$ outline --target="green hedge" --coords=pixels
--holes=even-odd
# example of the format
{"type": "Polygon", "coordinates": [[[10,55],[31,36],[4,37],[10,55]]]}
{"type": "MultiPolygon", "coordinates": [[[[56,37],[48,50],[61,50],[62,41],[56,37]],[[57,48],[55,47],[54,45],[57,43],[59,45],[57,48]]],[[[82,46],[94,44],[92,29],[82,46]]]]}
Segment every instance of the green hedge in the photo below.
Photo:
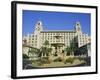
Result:
{"type": "Polygon", "coordinates": [[[72,64],[74,62],[75,58],[69,58],[67,59],[66,59],[64,63],[66,64],[67,63],[71,63],[72,64]]]}
{"type": "Polygon", "coordinates": [[[63,60],[59,57],[55,59],[54,62],[61,62],[63,60]]]}
{"type": "Polygon", "coordinates": [[[29,56],[25,54],[23,54],[23,59],[29,59],[29,56]]]}

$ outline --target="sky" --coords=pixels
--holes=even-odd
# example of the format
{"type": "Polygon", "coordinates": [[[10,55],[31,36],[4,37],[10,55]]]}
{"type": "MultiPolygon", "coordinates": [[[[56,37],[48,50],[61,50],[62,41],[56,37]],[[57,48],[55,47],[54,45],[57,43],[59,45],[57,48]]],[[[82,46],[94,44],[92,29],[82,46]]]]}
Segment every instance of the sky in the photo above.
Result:
{"type": "Polygon", "coordinates": [[[76,22],[80,22],[81,26],[82,32],[88,34],[90,37],[91,33],[91,15],[88,13],[82,13],[66,12],[57,12],[45,11],[41,11],[27,10],[23,10],[22,17],[22,24],[23,28],[22,33],[23,35],[27,35],[28,33],[30,34],[34,32],[35,26],[38,21],[42,21],[43,27],[45,30],[74,30],[75,28],[75,24],[76,22]]]}

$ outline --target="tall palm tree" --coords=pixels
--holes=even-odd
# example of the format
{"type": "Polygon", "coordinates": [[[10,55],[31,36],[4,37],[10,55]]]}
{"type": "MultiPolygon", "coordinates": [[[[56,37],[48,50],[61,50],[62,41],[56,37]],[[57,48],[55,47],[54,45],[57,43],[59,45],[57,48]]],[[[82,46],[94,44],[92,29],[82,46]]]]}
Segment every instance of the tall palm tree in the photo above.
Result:
{"type": "Polygon", "coordinates": [[[74,44],[76,43],[70,43],[70,47],[69,45],[66,49],[65,47],[65,53],[66,51],[68,55],[69,52],[70,55],[74,55],[74,52],[78,49],[76,45],[74,44]]]}
{"type": "Polygon", "coordinates": [[[49,56],[50,52],[51,54],[52,48],[49,48],[49,42],[50,41],[46,40],[43,45],[45,45],[41,47],[41,51],[43,55],[49,56]]]}
{"type": "Polygon", "coordinates": [[[70,55],[71,51],[71,49],[69,45],[67,48],[65,48],[66,55],[70,55]]]}
{"type": "Polygon", "coordinates": [[[46,53],[46,47],[41,46],[43,47],[40,48],[41,52],[41,57],[43,54],[43,57],[46,53]]]}
{"type": "Polygon", "coordinates": [[[44,46],[47,47],[49,46],[49,41],[47,40],[44,42],[44,46]]]}
{"type": "Polygon", "coordinates": [[[71,53],[71,55],[74,55],[74,52],[79,48],[74,44],[76,43],[70,43],[71,53]]]}
{"type": "Polygon", "coordinates": [[[47,56],[49,56],[52,50],[52,48],[47,48],[47,56]]]}

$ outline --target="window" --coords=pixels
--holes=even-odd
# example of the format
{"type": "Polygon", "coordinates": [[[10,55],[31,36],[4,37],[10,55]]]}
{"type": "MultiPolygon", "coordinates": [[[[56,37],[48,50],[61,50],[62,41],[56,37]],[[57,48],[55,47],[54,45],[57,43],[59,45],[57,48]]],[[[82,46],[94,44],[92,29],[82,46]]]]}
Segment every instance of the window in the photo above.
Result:
{"type": "Polygon", "coordinates": [[[34,43],[34,41],[31,42],[34,43]]]}

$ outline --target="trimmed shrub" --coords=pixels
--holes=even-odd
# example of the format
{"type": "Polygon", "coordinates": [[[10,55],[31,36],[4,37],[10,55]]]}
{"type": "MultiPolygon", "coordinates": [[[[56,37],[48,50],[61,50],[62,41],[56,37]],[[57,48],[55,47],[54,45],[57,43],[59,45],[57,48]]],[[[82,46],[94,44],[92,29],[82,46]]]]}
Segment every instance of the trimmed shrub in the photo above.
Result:
{"type": "Polygon", "coordinates": [[[85,59],[81,57],[80,57],[77,58],[81,61],[85,59]]]}
{"type": "Polygon", "coordinates": [[[67,63],[71,63],[72,64],[74,62],[75,58],[69,58],[67,59],[66,59],[64,63],[66,64],[67,63]]]}
{"type": "Polygon", "coordinates": [[[46,64],[50,63],[48,57],[44,57],[40,59],[40,61],[42,64],[46,64]]]}
{"type": "Polygon", "coordinates": [[[23,54],[23,59],[29,59],[29,56],[25,54],[23,54]]]}
{"type": "Polygon", "coordinates": [[[59,57],[55,59],[54,62],[61,62],[63,60],[59,57]]]}

